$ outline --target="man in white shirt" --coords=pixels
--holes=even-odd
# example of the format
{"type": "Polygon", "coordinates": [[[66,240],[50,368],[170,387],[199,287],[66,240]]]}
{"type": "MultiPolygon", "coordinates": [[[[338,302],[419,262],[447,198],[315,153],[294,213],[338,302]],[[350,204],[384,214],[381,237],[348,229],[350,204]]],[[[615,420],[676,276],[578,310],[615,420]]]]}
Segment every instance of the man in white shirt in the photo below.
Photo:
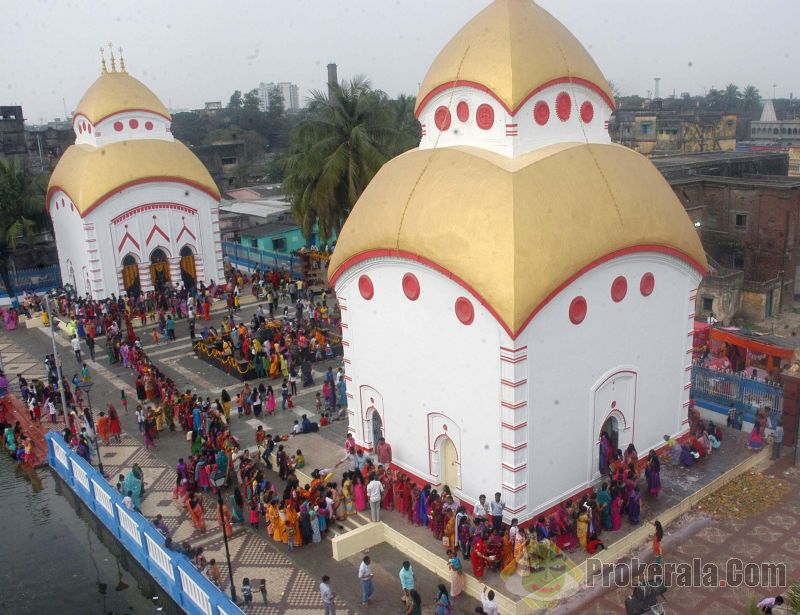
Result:
{"type": "Polygon", "coordinates": [[[336,615],[335,599],[336,595],[331,589],[330,584],[330,578],[328,575],[324,575],[319,587],[324,609],[324,615],[336,615]]]}
{"type": "Polygon", "coordinates": [[[373,522],[380,522],[380,507],[384,488],[380,481],[376,477],[374,473],[369,474],[370,481],[366,488],[366,493],[370,504],[371,518],[373,522]]]}
{"type": "Polygon", "coordinates": [[[473,513],[473,517],[480,519],[486,519],[488,513],[486,503],[486,496],[482,494],[479,497],[479,502],[474,506],[473,513]]]}
{"type": "Polygon", "coordinates": [[[494,499],[490,504],[490,510],[492,518],[492,526],[495,531],[502,527],[502,520],[505,504],[502,500],[500,491],[494,494],[494,499]]]}
{"type": "Polygon", "coordinates": [[[498,615],[498,607],[494,599],[496,594],[491,590],[487,591],[485,585],[481,596],[482,607],[485,614],[488,615],[498,615]]]}
{"type": "Polygon", "coordinates": [[[371,560],[369,556],[365,556],[359,568],[358,576],[362,586],[362,605],[368,605],[370,597],[373,593],[373,583],[372,579],[374,575],[371,570],[370,565],[371,560]]]}
{"type": "Polygon", "coordinates": [[[82,363],[81,350],[80,340],[76,335],[71,339],[71,344],[75,354],[76,359],[80,365],[82,363]]]}

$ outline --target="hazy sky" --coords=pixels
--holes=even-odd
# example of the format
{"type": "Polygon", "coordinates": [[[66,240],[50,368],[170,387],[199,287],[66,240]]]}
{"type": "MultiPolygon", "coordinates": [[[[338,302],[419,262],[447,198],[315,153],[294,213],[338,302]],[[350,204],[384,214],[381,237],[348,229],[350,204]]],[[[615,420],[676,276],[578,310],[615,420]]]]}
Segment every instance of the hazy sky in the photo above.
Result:
{"type": "MultiPolygon", "coordinates": [[[[123,48],[128,71],[146,84],[171,108],[199,108],[206,101],[227,100],[234,89],[248,91],[263,81],[291,81],[299,85],[303,98],[309,89],[324,88],[327,62],[337,62],[340,78],[362,73],[388,94],[414,94],[432,59],[452,35],[490,0],[139,0],[132,2],[125,0],[4,0],[0,30],[0,104],[22,104],[29,123],[64,115],[62,97],[68,113],[74,109],[83,93],[99,74],[99,46],[110,41],[123,48]]],[[[800,16],[800,1],[790,0],[538,0],[587,46],[607,78],[614,81],[623,93],[647,93],[653,86],[653,76],[661,76],[662,95],[685,91],[696,93],[731,82],[756,85],[766,97],[776,83],[778,97],[800,92],[800,56],[795,44],[800,16]]]]}

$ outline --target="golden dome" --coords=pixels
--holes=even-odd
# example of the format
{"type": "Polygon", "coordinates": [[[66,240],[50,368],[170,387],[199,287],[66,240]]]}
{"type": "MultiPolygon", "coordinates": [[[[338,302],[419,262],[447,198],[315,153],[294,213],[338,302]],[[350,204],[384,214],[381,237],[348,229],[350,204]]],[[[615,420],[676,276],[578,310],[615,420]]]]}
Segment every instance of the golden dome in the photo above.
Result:
{"type": "Polygon", "coordinates": [[[696,231],[670,186],[647,158],[619,145],[565,143],[548,146],[514,159],[473,147],[412,150],[388,162],[373,179],[352,211],[340,235],[329,268],[331,283],[344,271],[349,260],[380,249],[420,257],[448,271],[469,286],[498,317],[510,335],[516,335],[538,307],[566,281],[600,259],[627,249],[669,252],[705,271],[706,257],[696,231]]]}
{"type": "Polygon", "coordinates": [[[88,145],[74,145],[68,148],[58,163],[50,179],[47,196],[48,204],[52,194],[59,189],[65,192],[76,206],[82,217],[111,194],[131,185],[146,181],[170,181],[188,184],[201,190],[219,200],[220,196],[217,186],[200,160],[185,146],[179,142],[152,139],[122,141],[98,148],[88,145]]]}
{"type": "Polygon", "coordinates": [[[469,22],[453,37],[436,57],[422,83],[417,99],[416,112],[419,113],[427,99],[444,88],[454,87],[459,84],[469,84],[488,89],[512,114],[537,89],[559,80],[581,83],[597,90],[614,109],[614,101],[612,92],[600,69],[580,42],[555,18],[531,0],[496,0],[469,22]]]}
{"type": "Polygon", "coordinates": [[[75,115],[80,114],[84,115],[93,125],[113,114],[126,111],[145,111],[157,114],[171,121],[171,116],[166,108],[154,93],[142,83],[125,72],[103,72],[100,76],[88,89],[75,110],[75,115]]]}

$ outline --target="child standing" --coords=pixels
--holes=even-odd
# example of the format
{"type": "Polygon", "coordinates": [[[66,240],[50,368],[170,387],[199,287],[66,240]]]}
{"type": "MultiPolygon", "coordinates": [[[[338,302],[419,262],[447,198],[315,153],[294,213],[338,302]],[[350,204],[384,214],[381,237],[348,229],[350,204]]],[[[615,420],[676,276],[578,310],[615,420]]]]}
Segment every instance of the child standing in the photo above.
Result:
{"type": "Polygon", "coordinates": [[[286,530],[288,538],[288,551],[292,553],[294,546],[294,540],[295,532],[294,528],[291,524],[287,524],[286,530]]]}
{"type": "Polygon", "coordinates": [[[258,502],[255,495],[250,497],[249,506],[249,521],[251,525],[254,529],[258,529],[259,519],[259,509],[258,502]]]}
{"type": "Polygon", "coordinates": [[[128,411],[126,394],[124,389],[120,389],[120,399],[123,410],[126,416],[128,411]]]}
{"type": "Polygon", "coordinates": [[[316,393],[316,398],[315,402],[316,406],[316,411],[318,415],[321,414],[322,407],[322,403],[320,391],[316,393]]]}
{"type": "Polygon", "coordinates": [[[140,433],[143,433],[145,429],[145,416],[144,411],[141,405],[138,405],[135,412],[137,421],[139,428],[140,433]]]}
{"type": "Polygon", "coordinates": [[[263,601],[266,605],[267,601],[267,595],[266,580],[267,579],[263,578],[260,581],[259,590],[262,596],[263,601]]]}
{"type": "Polygon", "coordinates": [[[243,580],[242,588],[241,590],[244,601],[245,606],[246,610],[252,603],[253,599],[252,590],[249,578],[245,577],[243,580]]]}
{"type": "Polygon", "coordinates": [[[219,568],[214,557],[209,562],[207,574],[212,581],[217,587],[221,587],[221,573],[219,568]]]}

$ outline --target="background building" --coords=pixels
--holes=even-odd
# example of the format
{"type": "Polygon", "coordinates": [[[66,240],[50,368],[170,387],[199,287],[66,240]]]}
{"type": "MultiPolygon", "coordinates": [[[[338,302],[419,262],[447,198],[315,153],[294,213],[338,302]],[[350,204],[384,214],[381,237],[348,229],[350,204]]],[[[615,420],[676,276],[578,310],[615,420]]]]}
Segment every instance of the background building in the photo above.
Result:
{"type": "Polygon", "coordinates": [[[257,89],[257,94],[259,102],[259,110],[266,112],[270,104],[271,97],[277,92],[282,98],[284,111],[294,111],[299,110],[301,106],[300,102],[299,87],[292,83],[288,82],[272,83],[274,82],[266,83],[261,82],[257,89]]]}
{"type": "Polygon", "coordinates": [[[24,118],[21,106],[0,106],[0,160],[12,158],[25,158],[27,155],[27,148],[24,129],[24,118]]]}

